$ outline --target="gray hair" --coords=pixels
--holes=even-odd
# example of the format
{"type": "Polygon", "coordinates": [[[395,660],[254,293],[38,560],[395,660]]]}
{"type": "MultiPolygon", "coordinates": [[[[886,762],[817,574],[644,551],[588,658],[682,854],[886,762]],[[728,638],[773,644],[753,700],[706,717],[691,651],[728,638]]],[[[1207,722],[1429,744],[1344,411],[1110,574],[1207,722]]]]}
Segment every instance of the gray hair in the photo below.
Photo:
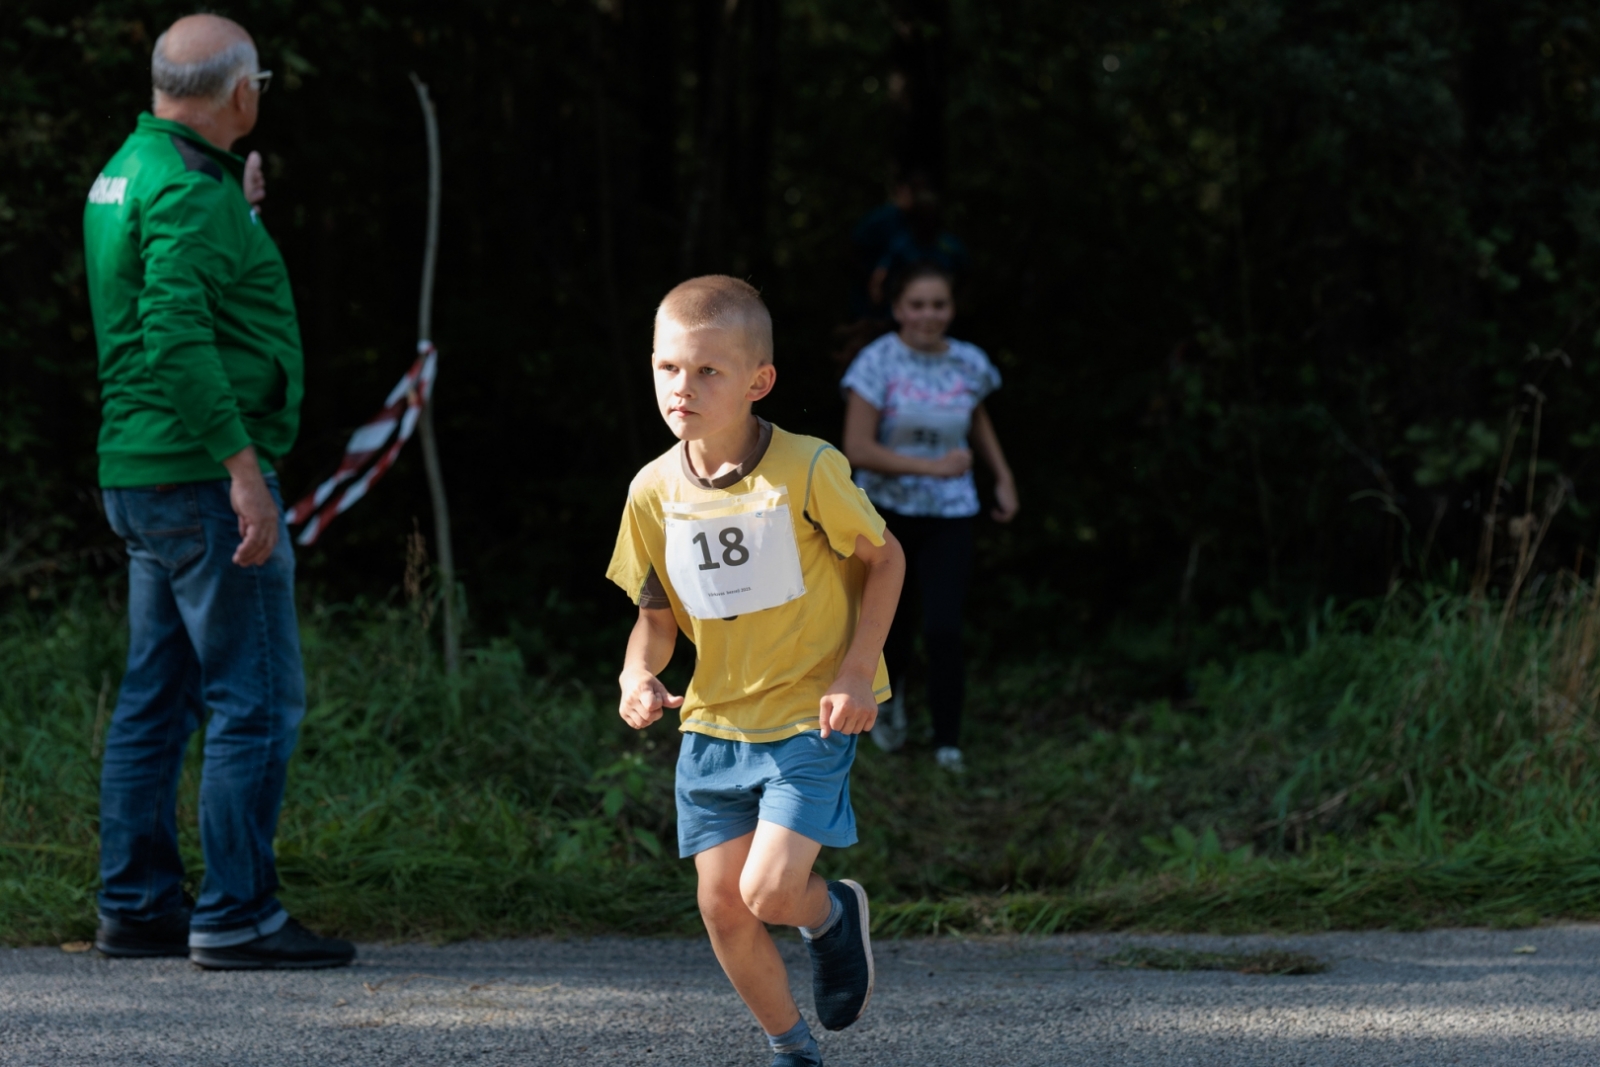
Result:
{"type": "Polygon", "coordinates": [[[155,43],[151,59],[152,85],[154,92],[175,98],[204,98],[214,103],[222,104],[233,90],[239,78],[256,72],[259,64],[257,51],[250,41],[242,40],[210,56],[195,62],[184,64],[173,63],[165,55],[166,32],[155,43]]]}

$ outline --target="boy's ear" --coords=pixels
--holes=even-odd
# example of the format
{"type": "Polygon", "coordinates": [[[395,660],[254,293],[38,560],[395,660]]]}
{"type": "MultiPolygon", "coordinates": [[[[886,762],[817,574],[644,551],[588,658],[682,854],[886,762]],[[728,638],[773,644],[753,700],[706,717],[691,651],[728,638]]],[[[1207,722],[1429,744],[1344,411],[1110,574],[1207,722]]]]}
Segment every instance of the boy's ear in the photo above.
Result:
{"type": "Polygon", "coordinates": [[[746,395],[747,400],[753,402],[761,400],[770,393],[775,384],[776,376],[776,367],[771,363],[765,363],[757,368],[753,377],[751,386],[746,395]]]}

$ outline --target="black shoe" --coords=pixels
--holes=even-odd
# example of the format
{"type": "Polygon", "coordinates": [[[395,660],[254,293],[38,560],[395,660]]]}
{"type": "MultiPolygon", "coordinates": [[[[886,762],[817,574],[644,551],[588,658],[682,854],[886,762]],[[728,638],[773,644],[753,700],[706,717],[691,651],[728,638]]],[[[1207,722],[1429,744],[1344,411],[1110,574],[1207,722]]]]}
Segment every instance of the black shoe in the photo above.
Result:
{"type": "Polygon", "coordinates": [[[187,905],[165,915],[149,920],[118,919],[102,917],[95,936],[95,947],[106,956],[125,958],[180,957],[189,955],[188,939],[189,935],[190,910],[187,905]]]}
{"type": "Polygon", "coordinates": [[[842,904],[843,913],[837,924],[825,934],[808,942],[812,957],[815,1008],[820,1022],[828,1030],[841,1030],[853,1024],[865,1010],[870,1000],[875,982],[875,970],[870,941],[870,919],[866,892],[857,882],[846,879],[828,883],[829,893],[842,904]]]}
{"type": "Polygon", "coordinates": [[[775,1053],[768,1067],[824,1067],[819,1053],[814,1057],[810,1055],[801,1053],[775,1053]]]}
{"type": "Polygon", "coordinates": [[[310,931],[291,917],[281,928],[272,934],[236,945],[221,947],[193,947],[188,954],[191,962],[207,970],[304,969],[328,968],[348,965],[356,956],[355,946],[347,940],[322,937],[310,931]]]}

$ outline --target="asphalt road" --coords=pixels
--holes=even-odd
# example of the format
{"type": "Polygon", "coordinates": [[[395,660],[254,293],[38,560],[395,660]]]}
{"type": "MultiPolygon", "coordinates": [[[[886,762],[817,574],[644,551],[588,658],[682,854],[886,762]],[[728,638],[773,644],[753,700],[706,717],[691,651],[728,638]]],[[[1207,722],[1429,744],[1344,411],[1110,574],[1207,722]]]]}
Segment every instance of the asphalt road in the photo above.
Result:
{"type": "MultiPolygon", "coordinates": [[[[866,1017],[848,1032],[821,1035],[829,1067],[940,1065],[1275,1065],[1600,1065],[1600,925],[1515,931],[1333,934],[1290,938],[1147,937],[1087,935],[1049,938],[880,942],[878,990],[866,1017]],[[1272,946],[1313,953],[1332,964],[1325,974],[1295,978],[1118,970],[1098,962],[1116,949],[1136,944],[1251,951],[1272,946]]],[[[357,966],[325,972],[206,973],[180,961],[116,961],[52,949],[0,950],[0,1065],[34,1065],[490,1065],[667,1064],[712,1067],[766,1067],[765,1042],[729,989],[705,941],[599,939],[363,946],[357,966]]],[[[809,978],[801,945],[785,944],[796,992],[809,1014],[809,978]]]]}

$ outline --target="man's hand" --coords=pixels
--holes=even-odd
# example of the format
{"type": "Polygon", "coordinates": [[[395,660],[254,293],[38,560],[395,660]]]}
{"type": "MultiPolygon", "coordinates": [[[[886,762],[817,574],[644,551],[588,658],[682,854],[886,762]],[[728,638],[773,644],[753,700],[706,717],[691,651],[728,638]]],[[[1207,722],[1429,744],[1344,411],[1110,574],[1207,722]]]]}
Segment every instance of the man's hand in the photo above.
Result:
{"type": "Polygon", "coordinates": [[[841,673],[820,701],[820,734],[825,739],[835,732],[847,735],[855,735],[872,728],[877,718],[877,706],[870,677],[852,673],[841,673]]]}
{"type": "Polygon", "coordinates": [[[664,708],[678,708],[684,703],[684,696],[672,696],[654,674],[641,674],[636,676],[625,675],[619,680],[623,691],[618,713],[628,725],[637,730],[644,729],[661,718],[664,708]]]}
{"type": "Polygon", "coordinates": [[[253,207],[259,207],[266,195],[263,161],[259,152],[253,150],[246,159],[244,169],[243,190],[247,200],[253,207]]]}
{"type": "Polygon", "coordinates": [[[239,566],[255,566],[263,564],[271,557],[279,536],[279,510],[267,486],[253,447],[248,447],[222,461],[231,476],[230,503],[237,516],[241,542],[231,559],[239,566]]]}
{"type": "Polygon", "coordinates": [[[927,473],[932,476],[945,477],[954,477],[964,474],[972,468],[973,456],[970,450],[962,448],[948,450],[942,457],[929,461],[927,473]]]}

